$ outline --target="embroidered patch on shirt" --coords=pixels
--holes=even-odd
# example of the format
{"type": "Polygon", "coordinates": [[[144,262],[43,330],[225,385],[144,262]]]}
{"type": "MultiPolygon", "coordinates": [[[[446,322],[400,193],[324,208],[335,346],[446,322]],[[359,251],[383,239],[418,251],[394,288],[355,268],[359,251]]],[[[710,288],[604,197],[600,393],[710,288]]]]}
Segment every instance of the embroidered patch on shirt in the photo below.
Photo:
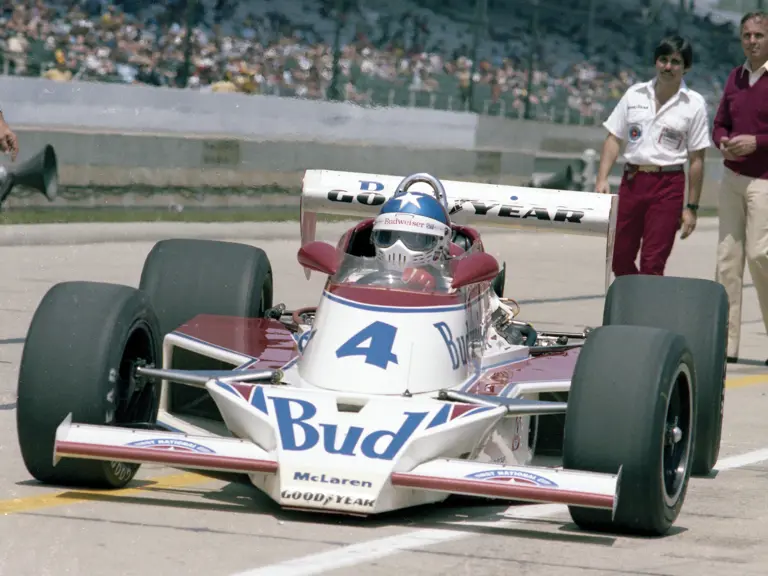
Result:
{"type": "Polygon", "coordinates": [[[637,124],[634,124],[629,127],[629,140],[632,142],[636,142],[641,138],[642,134],[642,130],[641,126],[637,124]]]}
{"type": "Polygon", "coordinates": [[[678,150],[682,147],[684,140],[684,136],[682,132],[666,127],[664,127],[659,138],[659,143],[668,148],[674,150],[678,150]]]}

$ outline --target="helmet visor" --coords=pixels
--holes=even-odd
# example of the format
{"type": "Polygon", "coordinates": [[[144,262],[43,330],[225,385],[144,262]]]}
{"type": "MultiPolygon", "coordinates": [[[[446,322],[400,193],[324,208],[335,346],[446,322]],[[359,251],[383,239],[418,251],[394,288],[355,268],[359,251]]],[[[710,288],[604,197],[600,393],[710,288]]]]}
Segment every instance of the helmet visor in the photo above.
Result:
{"type": "Polygon", "coordinates": [[[390,230],[374,230],[372,236],[375,245],[381,248],[387,248],[393,246],[399,239],[409,249],[415,251],[427,251],[435,248],[438,243],[438,237],[421,233],[390,230]]]}

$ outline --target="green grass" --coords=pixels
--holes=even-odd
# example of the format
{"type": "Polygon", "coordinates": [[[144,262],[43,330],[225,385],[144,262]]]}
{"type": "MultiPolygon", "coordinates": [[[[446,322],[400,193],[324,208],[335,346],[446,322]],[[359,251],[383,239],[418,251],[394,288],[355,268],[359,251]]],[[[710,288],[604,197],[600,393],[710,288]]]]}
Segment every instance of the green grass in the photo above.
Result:
{"type": "MultiPolygon", "coordinates": [[[[0,213],[0,225],[31,224],[110,222],[232,222],[299,221],[299,207],[244,209],[185,209],[182,213],[160,208],[159,209],[113,208],[107,209],[67,208],[43,209],[7,209],[0,213]]],[[[318,221],[338,221],[346,218],[319,214],[318,221]]]]}

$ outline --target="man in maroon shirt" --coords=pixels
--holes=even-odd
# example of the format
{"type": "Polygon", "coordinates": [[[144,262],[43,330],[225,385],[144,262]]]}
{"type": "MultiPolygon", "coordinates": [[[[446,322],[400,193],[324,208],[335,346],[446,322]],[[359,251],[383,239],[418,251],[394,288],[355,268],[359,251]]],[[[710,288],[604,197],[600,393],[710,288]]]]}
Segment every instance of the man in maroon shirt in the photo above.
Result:
{"type": "Polygon", "coordinates": [[[740,338],[743,274],[746,259],[757,293],[764,324],[768,332],[768,13],[760,11],[746,14],[741,21],[741,41],[747,62],[732,70],[727,80],[714,122],[713,141],[724,157],[724,173],[719,200],[719,243],[717,253],[717,280],[724,285],[730,301],[728,355],[729,362],[737,362],[740,338]]]}

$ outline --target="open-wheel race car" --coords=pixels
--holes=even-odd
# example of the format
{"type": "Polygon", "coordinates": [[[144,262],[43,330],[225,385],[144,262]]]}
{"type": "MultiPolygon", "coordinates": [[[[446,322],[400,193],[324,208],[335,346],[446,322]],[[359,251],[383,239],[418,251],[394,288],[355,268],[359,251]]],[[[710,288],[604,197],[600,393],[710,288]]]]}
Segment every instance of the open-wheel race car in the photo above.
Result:
{"type": "Polygon", "coordinates": [[[271,263],[263,250],[246,244],[190,239],[158,241],[146,259],[138,288],[98,282],[66,282],[54,285],[39,303],[26,338],[18,381],[18,439],[28,472],[46,484],[115,489],[129,483],[143,462],[196,470],[216,478],[243,477],[285,508],[367,516],[442,501],[454,494],[521,502],[567,504],[573,520],[584,529],[663,536],[680,514],[691,474],[708,474],[717,462],[723,416],[727,299],[720,284],[702,279],[635,276],[610,279],[617,196],[440,180],[422,173],[406,177],[310,170],[305,173],[301,202],[301,244],[296,265],[328,276],[321,294],[304,308],[289,310],[275,298],[271,263]],[[546,331],[520,319],[514,301],[504,297],[505,269],[486,251],[474,224],[600,236],[606,238],[606,295],[602,325],[579,333],[546,331]],[[425,195],[438,202],[448,219],[450,257],[433,269],[432,283],[415,288],[375,254],[373,219],[389,200],[418,205],[425,195]],[[334,245],[314,240],[318,212],[363,218],[334,245]]]}

